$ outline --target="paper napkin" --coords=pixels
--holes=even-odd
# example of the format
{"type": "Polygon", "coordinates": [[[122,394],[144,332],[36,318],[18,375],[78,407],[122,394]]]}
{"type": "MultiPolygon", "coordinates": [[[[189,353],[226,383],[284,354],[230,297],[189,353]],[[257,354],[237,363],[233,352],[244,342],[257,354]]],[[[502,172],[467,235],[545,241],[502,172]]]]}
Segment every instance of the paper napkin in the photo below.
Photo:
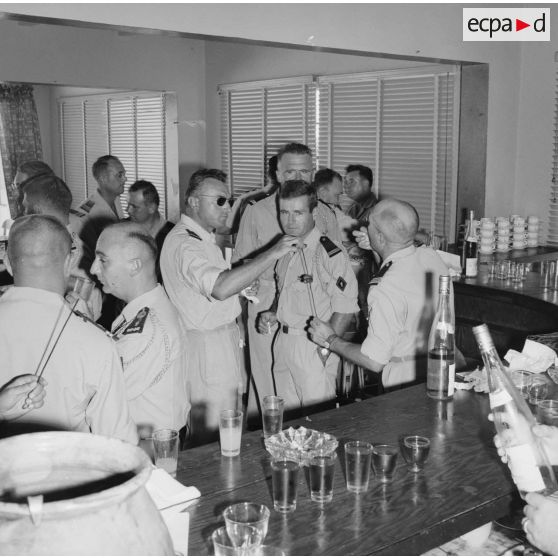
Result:
{"type": "Polygon", "coordinates": [[[157,509],[162,510],[171,506],[181,503],[200,497],[200,492],[195,486],[187,487],[183,485],[170,476],[166,471],[160,468],[154,468],[150,477],[146,484],[146,488],[156,505],[157,509]]]}
{"type": "Polygon", "coordinates": [[[524,370],[535,373],[541,373],[546,371],[550,366],[554,364],[557,357],[556,352],[546,345],[527,339],[521,353],[511,349],[506,353],[505,358],[508,361],[510,370],[524,370]]]}

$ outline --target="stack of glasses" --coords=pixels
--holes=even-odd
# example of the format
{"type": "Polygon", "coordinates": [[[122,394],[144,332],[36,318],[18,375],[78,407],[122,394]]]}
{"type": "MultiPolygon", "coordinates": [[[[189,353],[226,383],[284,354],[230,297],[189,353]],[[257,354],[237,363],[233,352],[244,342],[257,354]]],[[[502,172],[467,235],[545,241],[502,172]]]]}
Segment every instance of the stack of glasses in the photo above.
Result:
{"type": "Polygon", "coordinates": [[[510,248],[509,242],[510,240],[510,222],[508,218],[504,217],[496,217],[497,228],[496,249],[497,252],[508,252],[510,248]]]}
{"type": "Polygon", "coordinates": [[[527,247],[537,247],[539,244],[539,237],[538,239],[539,231],[539,218],[536,216],[529,216],[527,219],[527,247]]]}
{"type": "Polygon", "coordinates": [[[526,246],[525,219],[517,215],[512,215],[511,218],[513,228],[512,243],[512,249],[524,249],[526,246]]]}
{"type": "Polygon", "coordinates": [[[480,221],[480,225],[479,232],[480,239],[479,252],[482,254],[491,254],[494,252],[495,244],[495,224],[493,220],[484,216],[480,221]]]}

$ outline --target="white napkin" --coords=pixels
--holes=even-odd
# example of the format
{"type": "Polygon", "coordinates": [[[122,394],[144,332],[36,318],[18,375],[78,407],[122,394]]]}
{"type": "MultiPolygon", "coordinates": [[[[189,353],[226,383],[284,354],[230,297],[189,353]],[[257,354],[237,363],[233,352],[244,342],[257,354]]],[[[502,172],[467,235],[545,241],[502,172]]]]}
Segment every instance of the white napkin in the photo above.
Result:
{"type": "Polygon", "coordinates": [[[193,499],[200,497],[200,491],[195,487],[186,487],[174,479],[164,470],[160,468],[154,468],[150,477],[146,485],[146,489],[154,501],[157,509],[161,510],[177,504],[186,502],[193,499]]]}
{"type": "Polygon", "coordinates": [[[146,485],[147,490],[161,514],[170,534],[175,551],[187,557],[188,553],[189,514],[182,511],[184,507],[184,503],[200,497],[200,491],[195,487],[186,487],[174,479],[164,470],[160,468],[153,468],[152,473],[146,485]]]}
{"type": "Polygon", "coordinates": [[[454,387],[457,390],[467,390],[474,389],[474,391],[482,393],[488,393],[488,381],[486,372],[484,368],[480,369],[478,367],[473,371],[461,372],[458,374],[462,377],[464,381],[455,380],[454,387]]]}
{"type": "Polygon", "coordinates": [[[440,250],[436,250],[437,253],[449,269],[450,276],[453,280],[454,277],[460,277],[462,270],[460,260],[460,256],[440,250]]]}
{"type": "Polygon", "coordinates": [[[549,367],[555,363],[557,356],[555,351],[546,345],[527,339],[521,353],[511,349],[506,353],[505,358],[508,361],[510,370],[524,370],[535,373],[541,373],[546,371],[549,367]]]}

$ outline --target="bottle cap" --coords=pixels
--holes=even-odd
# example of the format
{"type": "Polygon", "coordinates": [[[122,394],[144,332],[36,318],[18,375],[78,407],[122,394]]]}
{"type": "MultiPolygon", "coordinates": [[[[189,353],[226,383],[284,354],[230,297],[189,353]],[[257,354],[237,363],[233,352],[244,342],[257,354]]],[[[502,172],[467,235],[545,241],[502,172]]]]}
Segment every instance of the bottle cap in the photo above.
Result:
{"type": "Polygon", "coordinates": [[[442,293],[449,293],[450,289],[450,276],[448,275],[440,275],[439,278],[439,292],[442,293]]]}
{"type": "Polygon", "coordinates": [[[493,348],[494,344],[490,333],[488,328],[486,324],[481,324],[481,325],[473,327],[472,330],[481,351],[485,351],[493,348]]]}

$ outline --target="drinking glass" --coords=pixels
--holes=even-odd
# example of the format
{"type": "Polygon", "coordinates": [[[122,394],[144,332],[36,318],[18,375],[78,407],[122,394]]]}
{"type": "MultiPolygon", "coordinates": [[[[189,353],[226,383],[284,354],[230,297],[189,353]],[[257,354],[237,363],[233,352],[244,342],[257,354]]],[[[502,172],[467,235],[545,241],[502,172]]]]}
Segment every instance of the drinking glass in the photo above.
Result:
{"type": "Polygon", "coordinates": [[[368,490],[370,471],[371,466],[372,444],[362,441],[352,441],[346,443],[344,447],[345,451],[346,477],[347,490],[356,493],[364,492],[368,490]]]}
{"type": "Polygon", "coordinates": [[[270,510],[267,506],[259,504],[247,502],[243,502],[228,506],[223,513],[226,526],[226,531],[234,546],[239,547],[247,547],[255,544],[261,545],[267,533],[270,514],[270,510]]]}
{"type": "Polygon", "coordinates": [[[523,370],[514,370],[510,372],[510,378],[513,384],[518,390],[524,398],[524,399],[528,399],[529,393],[529,387],[531,384],[533,378],[533,374],[527,371],[523,370]]]}
{"type": "Polygon", "coordinates": [[[284,399],[280,397],[272,395],[268,395],[263,398],[262,412],[263,418],[263,430],[264,438],[268,438],[272,435],[280,433],[282,429],[284,404],[284,399]]]}
{"type": "Polygon", "coordinates": [[[283,458],[279,458],[271,460],[272,476],[272,491],[275,511],[282,513],[292,512],[296,509],[298,480],[300,466],[298,462],[283,458]]]}
{"type": "Polygon", "coordinates": [[[226,410],[220,412],[219,432],[220,436],[221,454],[226,457],[231,457],[238,456],[240,452],[242,429],[242,423],[243,415],[242,411],[226,410]]]}
{"type": "Polygon", "coordinates": [[[537,408],[537,417],[539,421],[543,424],[551,426],[558,426],[558,400],[546,399],[539,402],[537,408]]]}
{"type": "Polygon", "coordinates": [[[214,548],[214,556],[238,556],[249,555],[253,550],[256,556],[256,552],[261,548],[259,542],[260,536],[256,528],[248,526],[246,529],[246,545],[235,546],[228,534],[226,527],[220,527],[213,532],[211,536],[214,548]]]}
{"type": "Polygon", "coordinates": [[[337,457],[335,452],[327,454],[316,454],[310,459],[309,466],[309,470],[311,493],[311,500],[321,504],[331,502],[333,497],[333,486],[335,463],[337,457]]]}
{"type": "Polygon", "coordinates": [[[372,451],[372,464],[376,477],[379,482],[386,483],[391,481],[396,468],[397,458],[399,451],[397,447],[393,445],[374,445],[372,451]]]}
{"type": "Polygon", "coordinates": [[[488,270],[488,275],[489,277],[493,277],[496,275],[497,263],[495,260],[491,260],[487,262],[488,270]]]}
{"type": "Polygon", "coordinates": [[[178,455],[179,437],[177,430],[167,429],[161,429],[155,431],[152,438],[153,444],[155,462],[155,466],[163,469],[172,476],[176,476],[178,455]]]}
{"type": "Polygon", "coordinates": [[[414,436],[406,436],[403,441],[403,455],[405,460],[409,466],[410,471],[417,473],[423,468],[429,453],[430,445],[430,441],[427,437],[412,435],[414,436]]]}
{"type": "Polygon", "coordinates": [[[549,390],[549,385],[547,381],[543,378],[538,377],[534,377],[528,389],[528,400],[530,404],[537,405],[542,401],[547,398],[549,390]]]}

